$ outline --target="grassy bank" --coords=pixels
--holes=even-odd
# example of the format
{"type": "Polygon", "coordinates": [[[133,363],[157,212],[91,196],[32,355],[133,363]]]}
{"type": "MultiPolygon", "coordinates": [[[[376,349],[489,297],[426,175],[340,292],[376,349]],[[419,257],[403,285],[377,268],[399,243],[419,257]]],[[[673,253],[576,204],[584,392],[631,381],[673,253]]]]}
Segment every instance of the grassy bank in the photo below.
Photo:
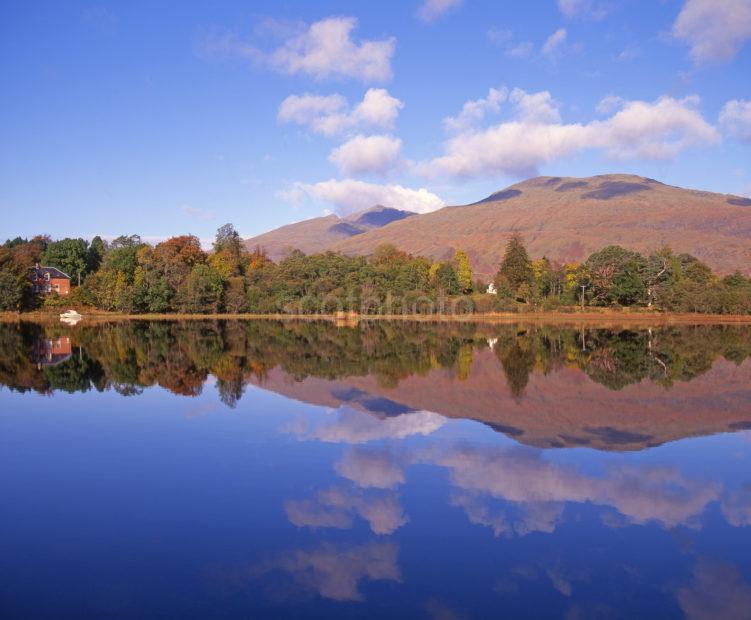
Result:
{"type": "MultiPolygon", "coordinates": [[[[148,314],[125,314],[92,310],[82,310],[84,318],[81,324],[96,322],[141,320],[156,321],[214,320],[303,320],[307,321],[324,320],[346,325],[353,325],[361,321],[467,322],[510,323],[542,322],[547,323],[596,323],[602,325],[655,325],[728,324],[751,325],[751,315],[722,315],[691,313],[654,312],[643,309],[630,309],[588,308],[584,311],[572,310],[507,313],[439,314],[407,314],[373,315],[348,314],[344,316],[331,314],[182,314],[178,313],[148,314]]],[[[33,311],[24,313],[10,312],[0,313],[0,322],[30,321],[42,323],[59,322],[59,312],[33,311]]]]}

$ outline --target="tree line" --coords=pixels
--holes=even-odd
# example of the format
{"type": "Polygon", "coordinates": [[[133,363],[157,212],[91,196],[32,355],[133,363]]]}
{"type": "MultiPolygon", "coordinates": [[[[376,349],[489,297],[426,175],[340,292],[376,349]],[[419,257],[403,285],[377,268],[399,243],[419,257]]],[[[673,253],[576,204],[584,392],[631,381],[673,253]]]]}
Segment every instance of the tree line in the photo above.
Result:
{"type": "Polygon", "coordinates": [[[235,227],[228,223],[218,230],[211,252],[204,251],[198,238],[190,235],[176,236],[155,245],[146,244],[138,235],[121,236],[108,243],[97,236],[91,241],[69,238],[53,241],[47,236],[8,240],[0,248],[0,310],[28,310],[41,306],[79,305],[123,313],[296,313],[306,314],[344,312],[371,314],[545,310],[574,306],[605,307],[644,307],[667,311],[730,314],[751,314],[751,280],[739,272],[721,277],[694,256],[664,247],[647,256],[612,244],[580,262],[561,263],[544,257],[532,261],[519,234],[511,234],[488,295],[488,283],[475,278],[467,253],[458,249],[449,260],[439,261],[406,253],[391,245],[380,245],[371,256],[347,256],[330,252],[307,255],[295,249],[277,263],[271,260],[261,247],[247,252],[235,227]],[[29,279],[30,269],[37,263],[58,268],[71,276],[71,294],[62,300],[53,295],[34,296],[29,279]]]}

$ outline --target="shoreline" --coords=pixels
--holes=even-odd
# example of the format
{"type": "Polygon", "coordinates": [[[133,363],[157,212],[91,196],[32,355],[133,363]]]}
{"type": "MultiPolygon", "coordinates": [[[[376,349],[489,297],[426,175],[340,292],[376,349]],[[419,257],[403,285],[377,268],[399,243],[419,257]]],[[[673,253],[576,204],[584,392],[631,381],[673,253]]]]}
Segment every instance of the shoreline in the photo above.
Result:
{"type": "MultiPolygon", "coordinates": [[[[718,315],[712,314],[615,311],[606,309],[602,311],[570,312],[480,313],[464,314],[414,314],[366,315],[354,313],[341,316],[330,314],[233,314],[226,313],[206,314],[154,313],[136,314],[113,313],[98,311],[84,313],[80,324],[116,321],[189,321],[212,320],[266,320],[299,321],[328,321],[344,326],[354,326],[361,321],[398,321],[436,323],[572,323],[598,323],[633,325],[641,323],[648,325],[698,325],[702,324],[733,325],[751,325],[751,315],[718,315]]],[[[59,313],[33,311],[29,312],[0,312],[0,323],[28,322],[43,323],[60,323],[59,313]]]]}

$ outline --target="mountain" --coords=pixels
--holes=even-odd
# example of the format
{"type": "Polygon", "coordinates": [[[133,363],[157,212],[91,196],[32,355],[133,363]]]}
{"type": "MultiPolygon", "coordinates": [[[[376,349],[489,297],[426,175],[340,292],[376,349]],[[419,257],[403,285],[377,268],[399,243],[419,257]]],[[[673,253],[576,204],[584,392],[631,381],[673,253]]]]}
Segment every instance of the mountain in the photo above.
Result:
{"type": "Polygon", "coordinates": [[[333,214],[287,225],[244,241],[245,246],[251,250],[259,246],[265,248],[272,260],[278,260],[292,249],[299,249],[307,254],[324,251],[340,241],[415,215],[411,212],[377,205],[369,209],[358,212],[346,218],[341,218],[333,214]]]}
{"type": "MultiPolygon", "coordinates": [[[[330,249],[348,254],[369,254],[381,243],[391,243],[410,253],[448,259],[456,249],[466,250],[479,277],[490,278],[496,272],[509,236],[514,231],[521,233],[532,257],[546,256],[559,261],[580,261],[606,245],[615,244],[646,253],[668,244],[676,251],[692,253],[722,274],[738,270],[751,274],[751,199],[671,186],[644,177],[621,174],[611,174],[585,178],[559,177],[538,177],[516,184],[469,205],[445,207],[431,213],[418,215],[354,235],[320,236],[313,229],[306,233],[306,251],[330,249]]],[[[276,244],[296,245],[297,240],[285,232],[290,226],[271,231],[276,244]]],[[[301,226],[325,219],[318,218],[292,226],[301,226]]],[[[247,242],[251,245],[263,240],[263,235],[247,242]]]]}

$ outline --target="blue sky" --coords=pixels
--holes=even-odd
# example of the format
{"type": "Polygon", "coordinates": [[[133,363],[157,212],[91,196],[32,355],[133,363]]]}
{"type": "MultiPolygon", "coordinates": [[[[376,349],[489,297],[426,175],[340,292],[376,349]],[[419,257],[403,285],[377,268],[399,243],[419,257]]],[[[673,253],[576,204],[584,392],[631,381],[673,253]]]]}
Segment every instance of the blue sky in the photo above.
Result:
{"type": "Polygon", "coordinates": [[[207,240],[224,222],[232,222],[245,237],[329,211],[345,214],[378,202],[419,211],[470,202],[533,174],[581,176],[614,172],[639,173],[672,184],[737,194],[751,194],[751,0],[536,0],[532,1],[434,0],[373,1],[71,2],[5,1],[0,9],[0,238],[48,233],[55,237],[132,234],[153,240],[189,232],[207,240]]]}

